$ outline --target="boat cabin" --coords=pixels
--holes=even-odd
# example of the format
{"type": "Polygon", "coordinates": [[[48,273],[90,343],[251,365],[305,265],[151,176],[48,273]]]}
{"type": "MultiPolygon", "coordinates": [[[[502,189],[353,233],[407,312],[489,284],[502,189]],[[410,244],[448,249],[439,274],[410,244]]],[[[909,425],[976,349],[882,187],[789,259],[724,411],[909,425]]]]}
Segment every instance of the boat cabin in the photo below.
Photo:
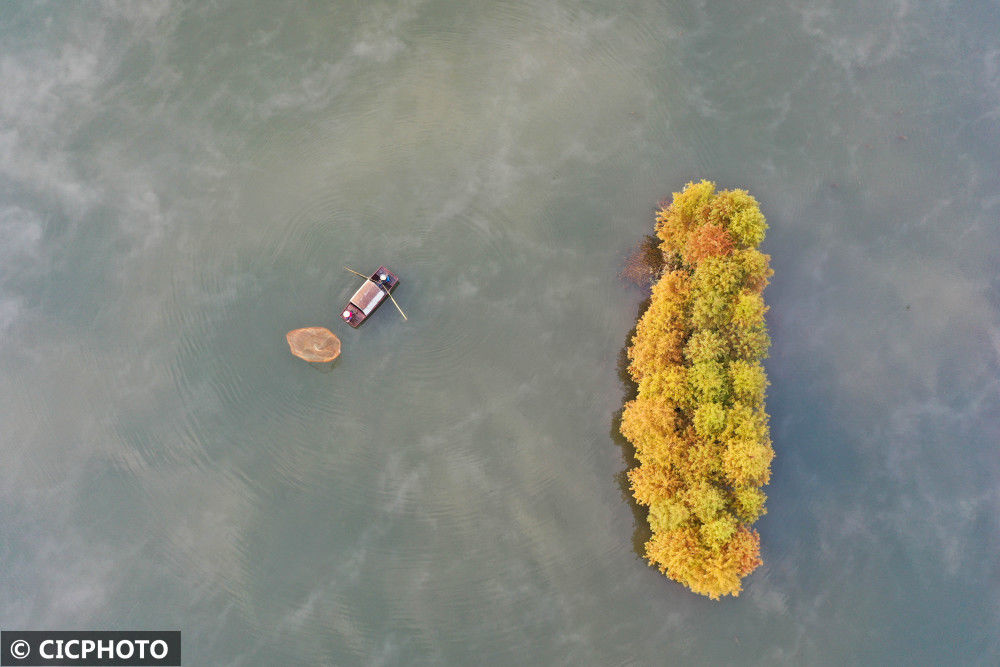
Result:
{"type": "Polygon", "coordinates": [[[400,282],[398,276],[384,266],[380,266],[358,289],[350,299],[342,314],[342,319],[355,329],[359,326],[387,299],[389,294],[400,282]]]}

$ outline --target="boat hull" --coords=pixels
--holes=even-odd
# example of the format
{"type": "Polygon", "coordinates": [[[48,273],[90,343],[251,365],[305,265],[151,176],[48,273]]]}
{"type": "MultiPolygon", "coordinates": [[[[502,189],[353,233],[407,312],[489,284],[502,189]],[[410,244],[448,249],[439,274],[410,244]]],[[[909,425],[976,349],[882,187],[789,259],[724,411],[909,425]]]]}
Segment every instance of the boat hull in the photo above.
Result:
{"type": "Polygon", "coordinates": [[[357,328],[372,315],[384,301],[388,300],[390,292],[400,283],[399,277],[387,267],[383,265],[379,267],[353,295],[343,310],[340,318],[354,328],[357,328]]]}

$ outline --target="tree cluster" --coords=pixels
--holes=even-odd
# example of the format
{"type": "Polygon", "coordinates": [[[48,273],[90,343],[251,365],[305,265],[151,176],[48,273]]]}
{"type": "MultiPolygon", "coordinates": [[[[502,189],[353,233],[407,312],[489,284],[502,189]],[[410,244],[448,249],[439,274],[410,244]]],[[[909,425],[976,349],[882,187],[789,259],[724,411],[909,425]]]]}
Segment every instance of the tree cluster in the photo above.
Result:
{"type": "Polygon", "coordinates": [[[772,273],[768,257],[757,249],[768,227],[755,199],[743,189],[716,192],[714,182],[690,183],[656,214],[656,231],[667,267],[674,267],[653,286],[650,306],[640,318],[628,352],[630,373],[639,386],[636,398],[625,405],[620,431],[634,445],[639,465],[627,473],[636,502],[647,507],[652,536],[645,546],[649,563],[695,592],[716,599],[722,595],[739,595],[742,579],[761,564],[759,534],[750,526],[765,512],[763,486],[768,482],[773,454],[765,405],[767,380],[761,360],[766,357],[769,344],[762,293],[772,273]]]}

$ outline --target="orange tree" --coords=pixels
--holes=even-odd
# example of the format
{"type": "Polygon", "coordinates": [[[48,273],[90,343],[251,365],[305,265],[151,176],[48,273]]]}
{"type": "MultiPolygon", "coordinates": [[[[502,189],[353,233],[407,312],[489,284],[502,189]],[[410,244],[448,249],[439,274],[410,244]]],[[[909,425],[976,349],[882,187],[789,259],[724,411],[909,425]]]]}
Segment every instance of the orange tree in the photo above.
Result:
{"type": "Polygon", "coordinates": [[[761,363],[769,346],[762,293],[772,273],[768,257],[757,249],[768,227],[755,199],[742,189],[716,192],[714,182],[690,183],[656,214],[656,230],[667,267],[673,267],[653,287],[650,305],[639,320],[628,351],[630,374],[638,384],[637,397],[625,405],[620,431],[634,445],[638,465],[627,473],[636,502],[647,507],[652,536],[644,547],[650,564],[695,592],[715,599],[741,592],[741,580],[760,565],[759,534],[750,527],[765,511],[763,487],[768,482],[773,454],[765,408],[766,375],[761,363]]]}

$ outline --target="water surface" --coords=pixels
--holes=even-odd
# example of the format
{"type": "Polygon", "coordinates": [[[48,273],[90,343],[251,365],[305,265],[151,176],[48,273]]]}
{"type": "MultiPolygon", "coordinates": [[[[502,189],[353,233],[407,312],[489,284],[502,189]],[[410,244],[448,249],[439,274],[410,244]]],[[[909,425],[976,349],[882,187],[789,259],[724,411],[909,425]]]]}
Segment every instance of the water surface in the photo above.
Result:
{"type": "Polygon", "coordinates": [[[1000,14],[992,3],[788,1],[725,6],[707,2],[343,2],[275,10],[271,3],[13,4],[0,17],[0,302],[0,628],[182,629],[185,664],[963,664],[1000,661],[998,394],[1000,327],[997,218],[1000,207],[1000,14]],[[745,581],[744,595],[717,604],[693,595],[647,567],[633,550],[634,514],[618,483],[628,462],[611,434],[623,393],[616,365],[643,294],[616,278],[627,250],[649,230],[654,203],[701,176],[755,193],[772,226],[763,249],[773,255],[769,407],[776,452],[768,515],[759,522],[765,565],[745,581]],[[399,272],[406,323],[388,305],[357,332],[336,317],[357,283],[343,265],[367,272],[382,262],[399,272]],[[304,326],[330,326],[343,341],[344,355],[328,373],[290,356],[283,333],[304,326]]]}

